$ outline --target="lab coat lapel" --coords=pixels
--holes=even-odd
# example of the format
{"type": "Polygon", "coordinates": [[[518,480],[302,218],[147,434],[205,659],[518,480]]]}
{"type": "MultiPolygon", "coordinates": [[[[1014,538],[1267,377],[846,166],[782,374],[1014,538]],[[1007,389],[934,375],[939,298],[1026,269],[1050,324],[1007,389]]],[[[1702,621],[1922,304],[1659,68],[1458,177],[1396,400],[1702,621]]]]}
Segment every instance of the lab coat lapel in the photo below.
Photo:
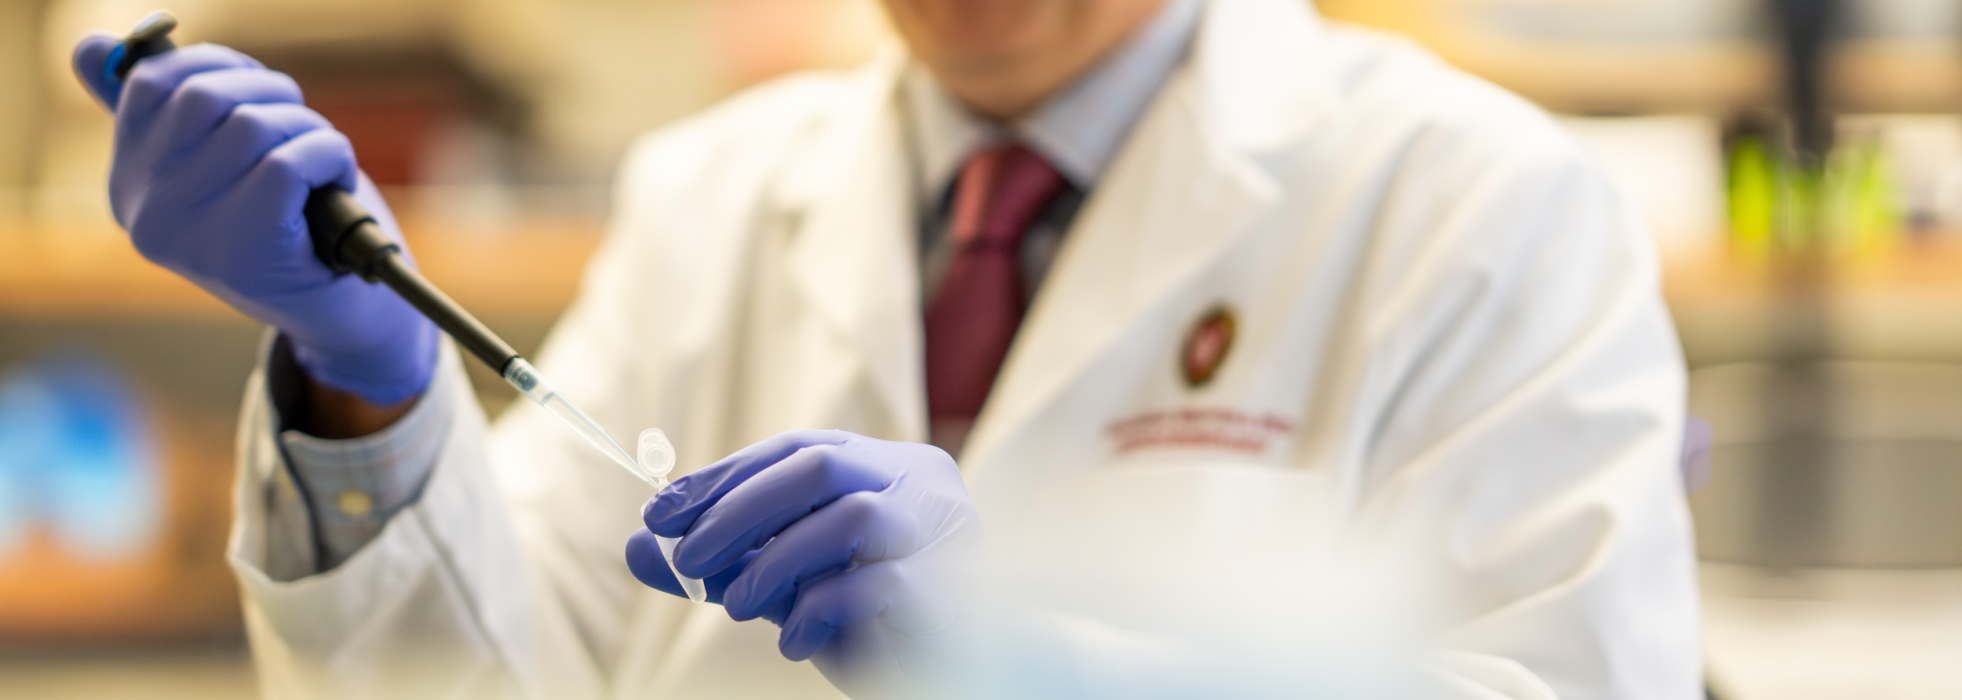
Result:
{"type": "MultiPolygon", "coordinates": [[[[925,438],[925,411],[918,292],[910,198],[900,123],[893,96],[904,57],[899,51],[889,50],[849,79],[858,83],[820,125],[809,147],[792,160],[778,186],[778,205],[798,218],[789,262],[794,285],[825,324],[853,348],[866,376],[900,434],[883,437],[918,441],[925,438]]],[[[821,407],[843,398],[814,397],[821,407]]],[[[816,377],[810,386],[829,386],[828,377],[816,377]]]]}
{"type": "Polygon", "coordinates": [[[976,476],[1032,421],[1040,419],[1103,357],[1118,351],[1127,330],[1143,324],[1175,322],[1163,310],[1168,301],[1193,292],[1192,281],[1257,233],[1259,216],[1280,198],[1281,187],[1258,160],[1301,139],[1327,101],[1324,81],[1281,80],[1274,73],[1313,63],[1301,53],[1315,50],[1320,22],[1295,0],[1236,0],[1209,2],[1190,60],[1163,88],[1088,201],[1028,316],[962,457],[963,469],[976,476]],[[1275,86],[1312,84],[1309,88],[1278,90],[1275,86]]]}

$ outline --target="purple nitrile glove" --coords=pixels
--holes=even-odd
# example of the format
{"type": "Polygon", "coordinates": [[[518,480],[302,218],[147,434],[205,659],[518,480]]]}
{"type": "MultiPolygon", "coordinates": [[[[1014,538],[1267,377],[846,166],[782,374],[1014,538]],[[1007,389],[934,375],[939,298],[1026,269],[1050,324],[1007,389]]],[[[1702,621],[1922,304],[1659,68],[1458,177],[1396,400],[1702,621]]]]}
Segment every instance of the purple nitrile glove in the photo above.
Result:
{"type": "Polygon", "coordinates": [[[77,77],[116,115],[116,140],[109,187],[113,213],[144,257],[190,280],[243,313],[275,327],[291,339],[297,360],[314,380],[382,405],[394,405],[421,394],[432,378],[438,344],[437,329],[390,289],[352,275],[337,275],[316,259],[302,209],[312,189],[328,185],[343,186],[374,215],[383,231],[400,244],[400,232],[373,183],[358,170],[350,142],[317,113],[304,106],[300,89],[289,77],[227,47],[202,44],[144,58],[121,84],[104,67],[120,39],[99,34],[83,38],[72,58],[77,77]]]}
{"type": "Polygon", "coordinates": [[[963,616],[962,581],[979,558],[980,522],[955,463],[944,451],[929,445],[881,441],[841,431],[805,431],[779,434],[676,481],[644,507],[645,525],[628,543],[628,564],[637,577],[650,586],[680,594],[652,536],[682,537],[675,553],[677,571],[708,581],[711,600],[720,600],[734,620],[764,618],[781,625],[779,649],[791,661],[812,658],[832,681],[847,689],[869,678],[891,678],[899,669],[880,667],[909,654],[905,648],[947,633],[963,616]]]}
{"type": "Polygon", "coordinates": [[[1680,459],[1680,466],[1686,494],[1693,494],[1707,483],[1712,473],[1713,432],[1709,423],[1701,418],[1690,416],[1685,421],[1683,442],[1680,459]]]}

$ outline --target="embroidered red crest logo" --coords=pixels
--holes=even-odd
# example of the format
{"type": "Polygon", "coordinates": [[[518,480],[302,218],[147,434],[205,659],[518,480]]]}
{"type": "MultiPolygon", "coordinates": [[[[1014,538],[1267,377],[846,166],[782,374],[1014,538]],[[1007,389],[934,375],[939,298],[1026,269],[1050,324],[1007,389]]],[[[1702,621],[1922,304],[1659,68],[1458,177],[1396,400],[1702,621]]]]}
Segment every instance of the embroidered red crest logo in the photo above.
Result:
{"type": "Polygon", "coordinates": [[[1218,307],[1205,314],[1193,327],[1186,337],[1181,359],[1183,375],[1189,387],[1196,388],[1204,386],[1212,380],[1232,349],[1235,339],[1237,323],[1234,313],[1227,307],[1218,307]]]}

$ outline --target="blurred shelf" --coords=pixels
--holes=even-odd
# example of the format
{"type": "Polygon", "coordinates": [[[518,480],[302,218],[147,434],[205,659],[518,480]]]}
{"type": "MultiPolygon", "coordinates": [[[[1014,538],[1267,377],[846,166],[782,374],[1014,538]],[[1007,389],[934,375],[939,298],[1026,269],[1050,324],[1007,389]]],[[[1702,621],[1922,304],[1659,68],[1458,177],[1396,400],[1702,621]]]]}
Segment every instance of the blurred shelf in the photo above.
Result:
{"type": "Polygon", "coordinates": [[[1816,349],[1832,359],[1962,362],[1962,242],[1953,234],[1939,234],[1873,254],[1826,260],[1810,275],[1766,262],[1746,259],[1719,245],[1671,250],[1664,254],[1664,289],[1691,366],[1780,358],[1790,352],[1793,339],[1810,327],[1823,330],[1824,347],[1816,349]]]}
{"type": "MultiPolygon", "coordinates": [[[[1761,45],[1740,42],[1653,48],[1607,44],[1533,44],[1465,37],[1439,40],[1431,47],[1457,66],[1487,78],[1553,110],[1574,113],[1650,113],[1684,111],[1719,112],[1775,105],[1781,94],[1781,69],[1773,53],[1761,45]]],[[[1853,112],[1950,112],[1962,107],[1962,47],[1948,44],[1897,42],[1863,42],[1842,46],[1830,64],[1829,91],[1836,108],[1853,112]]]]}
{"type": "MultiPolygon", "coordinates": [[[[1938,233],[1921,240],[1909,240],[1890,250],[1828,258],[1821,266],[1821,283],[1830,295],[1878,295],[1962,297],[1962,236],[1938,233]]],[[[1729,297],[1762,297],[1780,294],[1784,277],[1780,268],[1768,262],[1749,260],[1721,244],[1679,247],[1664,252],[1665,287],[1672,299],[1687,303],[1729,297]]]]}
{"type": "MultiPolygon", "coordinates": [[[[1781,93],[1781,67],[1769,42],[1744,37],[1635,40],[1597,37],[1564,39],[1510,34],[1474,17],[1478,10],[1425,0],[1318,0],[1317,5],[1331,18],[1400,33],[1419,42],[1448,61],[1555,110],[1579,114],[1602,113],[1720,112],[1773,105],[1781,93]]],[[[1962,45],[1945,41],[1867,40],[1842,45],[1831,62],[1829,85],[1837,107],[1849,111],[1874,112],[1953,111],[1962,107],[1962,45]]]]}
{"type": "Polygon", "coordinates": [[[489,232],[477,232],[462,224],[431,220],[405,219],[402,225],[424,274],[468,309],[496,310],[501,313],[556,316],[576,295],[588,260],[600,242],[604,228],[603,222],[521,222],[489,232]]]}
{"type": "Polygon", "coordinates": [[[1832,82],[1837,108],[1850,112],[1954,112],[1962,109],[1962,45],[1950,43],[1900,42],[1865,42],[1850,45],[1841,50],[1836,62],[1832,82]]]}
{"type": "MultiPolygon", "coordinates": [[[[0,258],[10,262],[0,268],[0,315],[39,317],[70,317],[235,316],[227,306],[194,285],[140,257],[121,231],[112,228],[0,229],[0,258]]],[[[419,265],[427,276],[466,307],[506,313],[556,315],[575,295],[585,262],[599,242],[601,227],[597,222],[532,222],[502,225],[490,233],[475,233],[463,224],[407,218],[402,222],[419,265]]]]}
{"type": "Polygon", "coordinates": [[[1769,51],[1747,44],[1722,44],[1651,49],[1625,46],[1586,44],[1558,45],[1511,43],[1484,39],[1438,39],[1429,46],[1454,65],[1492,81],[1551,110],[1575,114],[1622,114],[1692,112],[1718,112],[1773,103],[1778,93],[1777,64],[1769,51]]]}

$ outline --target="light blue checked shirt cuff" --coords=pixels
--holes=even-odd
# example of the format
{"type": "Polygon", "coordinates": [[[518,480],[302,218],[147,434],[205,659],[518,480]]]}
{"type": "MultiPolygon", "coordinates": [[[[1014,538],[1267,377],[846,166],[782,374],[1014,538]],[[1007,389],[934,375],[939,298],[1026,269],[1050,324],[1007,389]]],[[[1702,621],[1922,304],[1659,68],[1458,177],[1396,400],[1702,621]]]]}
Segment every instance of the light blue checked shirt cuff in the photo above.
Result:
{"type": "Polygon", "coordinates": [[[328,571],[340,565],[377,536],[396,513],[415,502],[441,454],[452,422],[454,391],[443,385],[457,379],[447,372],[438,372],[427,391],[403,418],[377,433],[355,439],[327,440],[295,430],[282,430],[279,441],[305,498],[318,549],[318,571],[328,571]]]}

